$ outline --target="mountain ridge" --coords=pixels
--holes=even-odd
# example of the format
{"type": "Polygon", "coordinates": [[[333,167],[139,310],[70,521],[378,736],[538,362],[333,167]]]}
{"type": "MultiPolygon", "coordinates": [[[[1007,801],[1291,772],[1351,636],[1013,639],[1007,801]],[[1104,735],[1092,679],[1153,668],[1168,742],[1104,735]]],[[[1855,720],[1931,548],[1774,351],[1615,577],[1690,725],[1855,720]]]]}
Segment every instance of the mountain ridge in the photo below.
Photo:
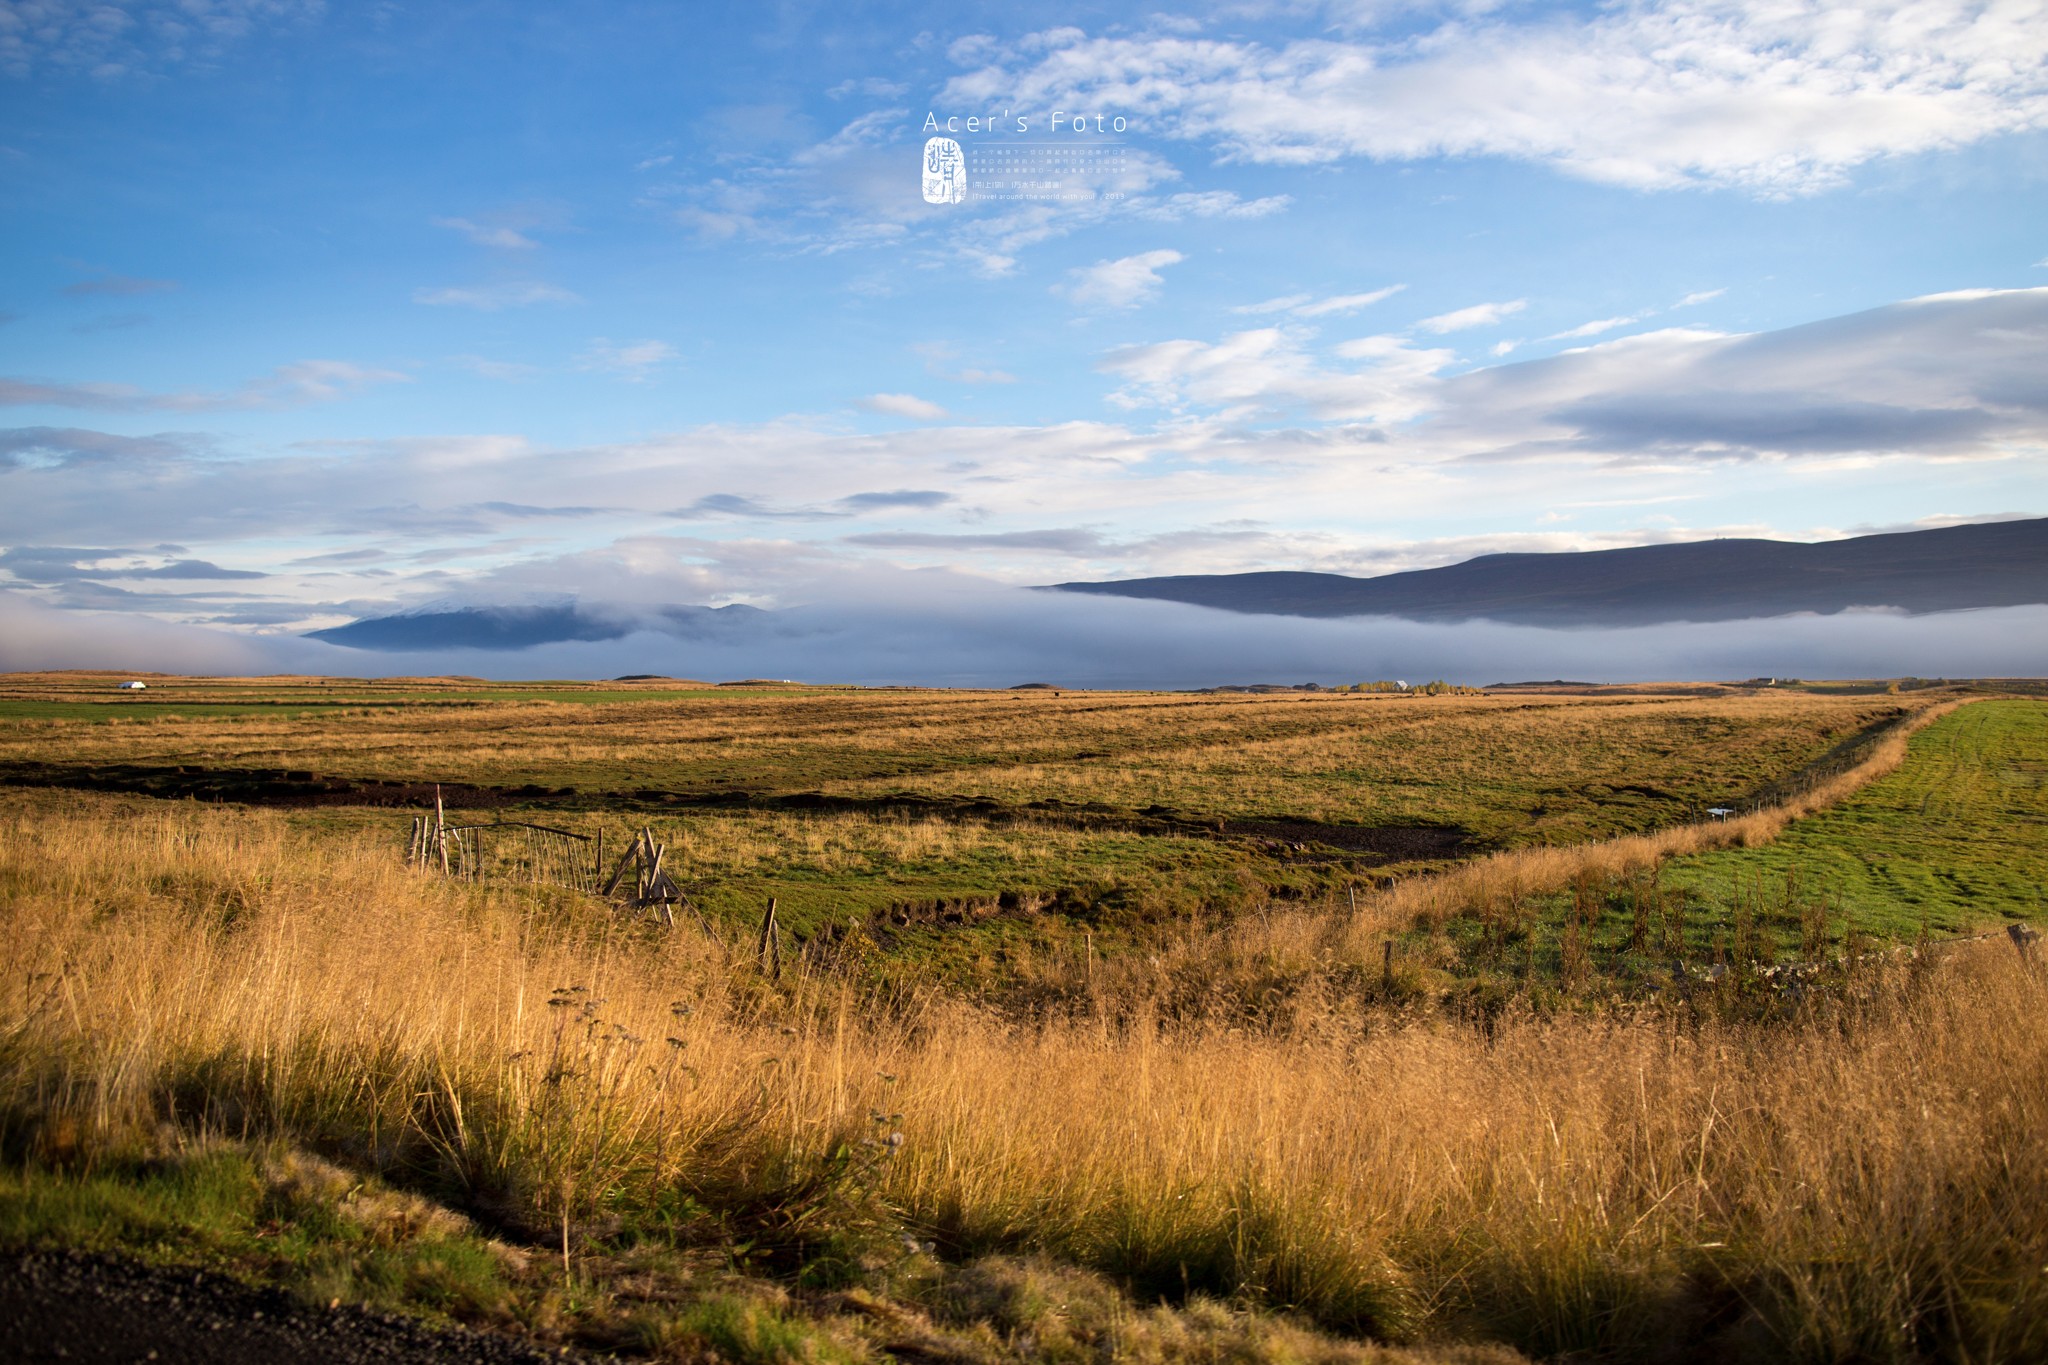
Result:
{"type": "Polygon", "coordinates": [[[1489,554],[1448,566],[1364,578],[1293,570],[1048,584],[1049,591],[1174,601],[1248,614],[1318,617],[1379,616],[1438,622],[1478,620],[1557,627],[1646,625],[1680,621],[1707,622],[1810,613],[1831,614],[1856,607],[1896,609],[1914,613],[2048,603],[2048,517],[1861,536],[1814,543],[1751,539],[1721,539],[1593,551],[1489,554]]]}

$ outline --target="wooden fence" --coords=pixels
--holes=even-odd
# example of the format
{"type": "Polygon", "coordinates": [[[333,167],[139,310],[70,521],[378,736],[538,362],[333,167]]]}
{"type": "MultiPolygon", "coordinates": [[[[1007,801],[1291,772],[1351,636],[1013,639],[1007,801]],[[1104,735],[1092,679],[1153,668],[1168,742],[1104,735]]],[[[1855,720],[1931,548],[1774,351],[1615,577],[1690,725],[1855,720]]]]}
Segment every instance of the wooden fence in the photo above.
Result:
{"type": "MultiPolygon", "coordinates": [[[[652,828],[643,826],[606,876],[602,825],[590,834],[532,822],[504,820],[471,824],[448,824],[438,788],[434,814],[413,817],[407,850],[407,863],[422,870],[470,880],[523,881],[560,886],[610,901],[616,907],[674,927],[678,906],[695,916],[707,935],[730,959],[732,950],[685,893],[669,867],[667,845],[655,839],[652,828]]],[[[752,954],[762,974],[779,979],[783,969],[782,932],[775,898],[768,899],[752,954]]]]}
{"type": "Polygon", "coordinates": [[[642,827],[607,876],[603,828],[587,833],[529,821],[508,820],[463,824],[449,824],[437,787],[434,814],[412,817],[406,857],[409,865],[452,878],[555,885],[620,903],[623,908],[673,926],[678,905],[699,915],[666,865],[667,846],[654,838],[651,828],[642,827]]]}

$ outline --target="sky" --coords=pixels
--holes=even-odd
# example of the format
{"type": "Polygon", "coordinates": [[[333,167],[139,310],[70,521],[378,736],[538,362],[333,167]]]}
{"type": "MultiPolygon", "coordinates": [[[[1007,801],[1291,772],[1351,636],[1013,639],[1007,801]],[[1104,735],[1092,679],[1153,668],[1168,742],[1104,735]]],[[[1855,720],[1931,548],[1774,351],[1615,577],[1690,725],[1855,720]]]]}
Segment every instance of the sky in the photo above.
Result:
{"type": "MultiPolygon", "coordinates": [[[[659,642],[469,663],[471,673],[596,672],[631,661],[880,680],[993,679],[1014,663],[1117,681],[1231,681],[1266,664],[1329,677],[1576,661],[1617,676],[1785,662],[1776,635],[1550,639],[1264,622],[1151,603],[1087,609],[1019,589],[1066,580],[1286,568],[1375,575],[1505,550],[1576,550],[1739,535],[1809,540],[2048,512],[2048,8],[2040,3],[1554,5],[1343,0],[1200,5],[424,4],[232,0],[0,1],[0,666],[302,666],[361,673],[420,669],[300,641],[303,631],[400,610],[574,599],[609,609],[744,603],[777,612],[773,642],[659,642]],[[927,202],[931,138],[960,156],[955,202],[927,202]]],[[[1814,665],[1902,673],[1966,655],[2017,666],[2004,617],[1802,629],[1814,665]]]]}

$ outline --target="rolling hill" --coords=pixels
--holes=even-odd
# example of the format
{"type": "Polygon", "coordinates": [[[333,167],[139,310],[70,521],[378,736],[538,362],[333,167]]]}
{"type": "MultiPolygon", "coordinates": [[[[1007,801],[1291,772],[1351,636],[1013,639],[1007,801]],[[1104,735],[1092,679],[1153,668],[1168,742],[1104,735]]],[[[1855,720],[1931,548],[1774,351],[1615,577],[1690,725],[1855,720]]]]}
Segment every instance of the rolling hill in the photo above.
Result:
{"type": "Polygon", "coordinates": [[[1636,625],[1678,621],[1706,622],[1884,606],[1913,613],[2048,603],[2048,517],[1863,536],[1821,543],[1728,539],[1586,552],[1494,554],[1450,566],[1363,578],[1315,572],[1258,572],[1222,575],[1192,575],[1051,585],[1056,591],[1176,601],[1244,613],[1320,617],[1382,616],[1424,621],[1490,620],[1551,627],[1636,625]]]}

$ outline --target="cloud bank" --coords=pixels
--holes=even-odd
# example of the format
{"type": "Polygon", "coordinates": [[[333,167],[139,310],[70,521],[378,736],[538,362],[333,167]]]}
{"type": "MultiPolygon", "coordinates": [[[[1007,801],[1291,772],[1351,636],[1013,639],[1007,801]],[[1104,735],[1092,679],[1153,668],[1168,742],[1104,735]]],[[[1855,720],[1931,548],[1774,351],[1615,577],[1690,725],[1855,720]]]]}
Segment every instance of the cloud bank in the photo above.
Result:
{"type": "MultiPolygon", "coordinates": [[[[1739,335],[1682,327],[1623,336],[1533,361],[1464,370],[1455,351],[1408,335],[1337,331],[1358,296],[1270,300],[1270,326],[1107,348],[1097,356],[1108,401],[1126,420],[973,426],[916,393],[876,392],[849,405],[891,420],[883,431],[852,430],[847,414],[689,428],[611,444],[560,448],[501,433],[304,443],[276,451],[237,451],[202,433],[123,434],[77,426],[0,429],[0,541],[21,565],[105,562],[126,547],[178,543],[177,558],[271,574],[234,596],[104,577],[96,592],[19,574],[0,577],[51,602],[122,609],[225,624],[326,626],[452,592],[549,590],[601,600],[663,592],[670,603],[784,606],[806,600],[812,584],[875,565],[960,567],[1013,583],[1288,567],[1354,572],[1430,566],[1498,549],[1583,549],[1730,534],[1784,534],[1768,522],[1687,524],[1664,512],[1599,532],[1530,524],[1532,506],[1567,522],[1574,507],[1676,507],[1749,465],[1845,495],[1886,466],[1930,489],[1945,488],[1963,465],[1994,471],[2017,491],[2002,504],[1923,505],[1920,515],[2048,511],[2027,503],[2028,471],[2048,452],[2048,288],[1939,294],[1775,332],[1739,335]],[[1398,528],[1432,517],[1515,528],[1432,542],[1404,537],[1398,528]],[[278,526],[294,530],[288,554],[274,544],[278,526]]],[[[301,370],[258,390],[264,402],[303,401],[366,377],[352,368],[301,370]]],[[[1854,525],[1821,525],[1809,537],[1850,532],[1854,525]]]]}
{"type": "Polygon", "coordinates": [[[1180,688],[1259,682],[1330,684],[1379,678],[1444,678],[1469,684],[1554,676],[1608,682],[1752,677],[2024,676],[2048,674],[2048,606],[1906,617],[1884,612],[1611,630],[1558,631],[1483,623],[1440,625],[1381,619],[1327,620],[1244,616],[1177,604],[1009,589],[944,575],[907,575],[887,587],[747,619],[738,628],[690,638],[647,628],[615,640],[555,644],[514,651],[436,650],[396,653],[347,649],[296,638],[235,636],[212,630],[41,608],[14,594],[0,594],[0,670],[81,667],[209,673],[317,672],[348,676],[448,673],[504,678],[603,677],[642,672],[715,679],[766,676],[817,682],[995,687],[1040,680],[1075,687],[1180,688]]]}

